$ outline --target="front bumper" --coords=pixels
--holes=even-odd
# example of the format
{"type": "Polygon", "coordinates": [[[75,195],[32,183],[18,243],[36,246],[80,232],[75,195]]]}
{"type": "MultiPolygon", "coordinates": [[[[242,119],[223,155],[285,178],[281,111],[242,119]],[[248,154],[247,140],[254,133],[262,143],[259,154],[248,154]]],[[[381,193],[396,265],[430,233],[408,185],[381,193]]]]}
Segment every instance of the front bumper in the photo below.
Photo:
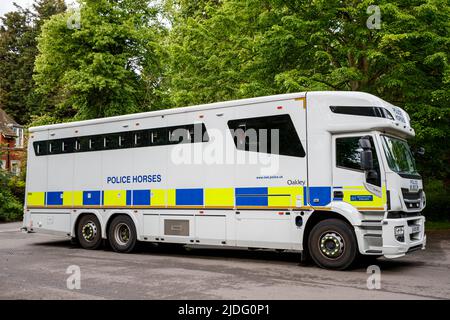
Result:
{"type": "Polygon", "coordinates": [[[384,220],[364,224],[355,228],[356,233],[361,254],[370,255],[382,255],[388,258],[395,258],[403,256],[414,251],[425,249],[426,244],[425,225],[425,218],[422,216],[396,219],[382,219],[384,220]],[[396,227],[403,227],[404,232],[402,241],[399,241],[394,232],[396,227]]]}
{"type": "Polygon", "coordinates": [[[395,258],[403,256],[408,253],[425,248],[426,244],[425,223],[425,219],[422,215],[418,217],[416,217],[401,219],[387,219],[383,220],[382,230],[383,232],[383,255],[388,258],[395,258]],[[404,233],[403,242],[396,239],[394,233],[395,227],[403,227],[404,233]]]}

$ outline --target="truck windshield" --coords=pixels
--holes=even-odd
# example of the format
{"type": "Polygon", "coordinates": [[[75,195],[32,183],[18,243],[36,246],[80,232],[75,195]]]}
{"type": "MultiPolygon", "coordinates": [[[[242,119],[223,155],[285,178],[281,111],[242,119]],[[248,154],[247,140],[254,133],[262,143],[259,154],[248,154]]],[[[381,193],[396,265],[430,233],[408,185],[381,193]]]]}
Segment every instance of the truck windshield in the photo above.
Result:
{"type": "Polygon", "coordinates": [[[420,176],[416,169],[415,161],[411,151],[407,142],[403,140],[387,136],[382,136],[382,141],[383,147],[387,160],[390,169],[397,173],[401,176],[407,178],[420,178],[420,176]]]}

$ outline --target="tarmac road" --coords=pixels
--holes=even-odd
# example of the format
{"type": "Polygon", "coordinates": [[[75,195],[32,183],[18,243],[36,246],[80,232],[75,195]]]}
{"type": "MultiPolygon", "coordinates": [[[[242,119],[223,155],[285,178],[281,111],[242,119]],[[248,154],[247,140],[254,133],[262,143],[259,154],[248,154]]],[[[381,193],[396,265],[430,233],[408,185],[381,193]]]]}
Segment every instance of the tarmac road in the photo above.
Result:
{"type": "Polygon", "coordinates": [[[381,268],[381,289],[369,290],[367,286],[367,263],[348,271],[334,271],[324,270],[312,265],[299,265],[299,254],[273,252],[214,249],[192,249],[161,247],[149,244],[142,245],[138,252],[131,254],[117,254],[106,248],[94,251],[84,250],[62,237],[40,234],[26,234],[19,231],[20,223],[0,224],[0,299],[215,299],[450,299],[450,231],[428,232],[428,250],[416,252],[400,259],[392,260],[381,258],[372,262],[381,268]],[[79,266],[81,275],[81,289],[68,289],[67,280],[72,274],[66,274],[68,266],[79,266]]]}

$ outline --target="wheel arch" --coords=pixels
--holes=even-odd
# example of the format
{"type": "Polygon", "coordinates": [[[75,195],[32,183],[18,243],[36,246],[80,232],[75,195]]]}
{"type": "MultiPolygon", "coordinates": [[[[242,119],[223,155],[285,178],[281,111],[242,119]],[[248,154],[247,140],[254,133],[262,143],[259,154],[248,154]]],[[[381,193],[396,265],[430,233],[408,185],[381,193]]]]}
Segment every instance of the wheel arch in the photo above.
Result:
{"type": "MultiPolygon", "coordinates": [[[[302,241],[303,250],[307,252],[308,250],[308,241],[309,235],[314,226],[320,222],[329,219],[338,219],[347,223],[354,230],[354,222],[345,215],[340,212],[336,210],[314,210],[309,217],[306,222],[303,234],[303,243],[302,241]]],[[[357,241],[356,242],[359,247],[358,237],[355,235],[357,241]]]]}
{"type": "Polygon", "coordinates": [[[90,214],[95,215],[99,221],[102,232],[102,236],[103,238],[104,226],[103,219],[101,215],[95,210],[91,210],[93,211],[84,211],[79,213],[76,217],[74,222],[72,226],[72,237],[75,238],[77,237],[77,227],[80,220],[83,216],[90,214]]]}
{"type": "Polygon", "coordinates": [[[115,218],[119,216],[128,216],[133,221],[134,225],[137,235],[137,239],[139,239],[139,235],[138,222],[136,216],[131,214],[130,212],[124,211],[122,212],[114,212],[109,215],[106,221],[104,230],[102,230],[102,234],[104,235],[104,238],[107,238],[107,235],[112,222],[114,219],[115,218]]]}

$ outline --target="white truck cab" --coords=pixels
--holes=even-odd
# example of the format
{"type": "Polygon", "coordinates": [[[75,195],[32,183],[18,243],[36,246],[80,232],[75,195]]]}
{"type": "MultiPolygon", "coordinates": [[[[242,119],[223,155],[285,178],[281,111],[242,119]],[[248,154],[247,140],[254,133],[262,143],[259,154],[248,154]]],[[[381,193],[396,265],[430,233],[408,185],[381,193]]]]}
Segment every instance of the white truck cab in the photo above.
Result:
{"type": "MultiPolygon", "coordinates": [[[[414,158],[406,139],[414,137],[415,133],[410,124],[410,118],[404,110],[370,94],[362,93],[311,92],[307,94],[310,110],[309,121],[320,121],[321,129],[311,130],[313,135],[322,133],[331,136],[331,146],[320,146],[324,155],[325,149],[332,150],[332,173],[333,199],[331,203],[332,210],[357,219],[353,220],[360,253],[367,255],[383,255],[389,258],[400,257],[412,251],[425,248],[426,239],[424,227],[425,218],[420,214],[426,204],[421,175],[417,171],[414,158]]],[[[313,159],[310,170],[315,171],[317,165],[324,166],[313,159]]],[[[315,151],[310,157],[316,158],[315,151]]],[[[317,149],[317,158],[321,152],[317,149]]]]}

